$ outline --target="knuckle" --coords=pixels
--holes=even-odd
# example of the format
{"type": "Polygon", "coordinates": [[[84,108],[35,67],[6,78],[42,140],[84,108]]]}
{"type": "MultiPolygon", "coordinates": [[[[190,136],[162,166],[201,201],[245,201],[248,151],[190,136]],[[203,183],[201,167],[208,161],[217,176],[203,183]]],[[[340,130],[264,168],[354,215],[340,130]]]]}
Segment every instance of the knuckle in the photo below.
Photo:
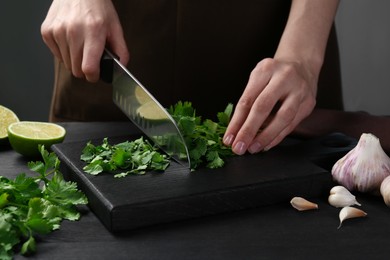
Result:
{"type": "Polygon", "coordinates": [[[316,105],[316,100],[315,98],[311,98],[305,102],[305,106],[303,110],[303,116],[305,117],[309,116],[315,107],[316,105]]]}
{"type": "Polygon", "coordinates": [[[82,21],[78,20],[72,20],[74,21],[67,23],[69,24],[64,24],[62,25],[64,29],[62,30],[66,31],[67,34],[73,36],[71,35],[76,35],[76,33],[83,29],[83,25],[82,21]]]}
{"type": "Polygon", "coordinates": [[[278,115],[279,118],[284,125],[286,125],[293,121],[297,113],[297,110],[292,108],[282,108],[284,107],[280,108],[278,115]]]}
{"type": "Polygon", "coordinates": [[[42,36],[44,39],[50,37],[51,33],[49,27],[46,23],[42,23],[41,28],[40,26],[40,31],[42,36]]]}
{"type": "Polygon", "coordinates": [[[311,103],[310,101],[310,104],[308,104],[305,110],[307,111],[305,114],[305,116],[308,116],[312,111],[315,107],[316,106],[316,102],[314,99],[311,103]]]}
{"type": "Polygon", "coordinates": [[[274,107],[276,103],[276,100],[272,93],[264,93],[262,97],[257,99],[253,105],[251,109],[251,111],[254,115],[258,116],[262,116],[267,115],[271,112],[274,107]]]}
{"type": "Polygon", "coordinates": [[[83,75],[85,75],[85,77],[88,81],[93,82],[97,82],[99,77],[98,75],[98,71],[97,70],[94,66],[90,65],[82,65],[82,66],[81,70],[83,75]]]}
{"type": "Polygon", "coordinates": [[[83,67],[81,68],[83,73],[88,76],[89,76],[93,75],[96,71],[94,67],[89,64],[85,64],[81,66],[83,67]]]}
{"type": "Polygon", "coordinates": [[[64,24],[57,24],[59,25],[52,26],[51,30],[52,36],[53,34],[54,39],[57,39],[55,40],[61,39],[66,32],[66,29],[64,24]]]}
{"type": "Polygon", "coordinates": [[[313,109],[316,105],[316,99],[313,97],[311,98],[307,101],[307,106],[309,109],[313,109]]]}
{"type": "Polygon", "coordinates": [[[81,71],[77,69],[73,69],[72,74],[77,78],[81,78],[79,79],[83,78],[84,75],[83,74],[81,71]]]}
{"type": "Polygon", "coordinates": [[[284,78],[288,78],[292,77],[297,74],[297,70],[296,70],[295,66],[292,65],[294,64],[288,64],[284,66],[283,67],[281,71],[281,73],[284,78]]]}
{"type": "Polygon", "coordinates": [[[85,24],[87,29],[90,30],[95,31],[99,31],[103,28],[104,24],[105,23],[103,18],[99,17],[88,17],[85,24]]]}
{"type": "Polygon", "coordinates": [[[248,96],[242,96],[239,100],[237,104],[237,109],[243,110],[247,111],[250,110],[253,103],[253,99],[248,96]]]}
{"type": "Polygon", "coordinates": [[[60,38],[65,32],[65,25],[59,23],[51,24],[43,23],[41,26],[40,30],[41,32],[42,38],[47,41],[52,39],[56,40],[60,38]]]}
{"type": "Polygon", "coordinates": [[[257,75],[258,73],[262,73],[274,70],[275,65],[275,61],[273,59],[269,58],[266,58],[257,63],[257,64],[254,70],[252,71],[251,76],[257,75]]]}
{"type": "Polygon", "coordinates": [[[247,140],[251,139],[255,136],[257,132],[256,130],[251,128],[247,126],[243,126],[240,130],[239,132],[239,136],[237,136],[237,139],[242,139],[247,140]]]}
{"type": "Polygon", "coordinates": [[[262,131],[261,134],[260,132],[256,138],[257,141],[258,139],[258,141],[263,147],[264,148],[270,143],[272,139],[269,133],[266,132],[268,131],[262,131]]]}
{"type": "Polygon", "coordinates": [[[259,114],[264,113],[270,111],[274,107],[275,103],[275,102],[274,98],[269,95],[265,95],[264,93],[264,97],[258,102],[256,102],[256,106],[253,108],[255,112],[259,114]]]}
{"type": "Polygon", "coordinates": [[[76,25],[77,26],[71,26],[67,28],[66,32],[67,36],[69,39],[73,39],[77,37],[78,37],[78,28],[80,28],[76,25]]]}
{"type": "Polygon", "coordinates": [[[266,58],[264,59],[259,62],[257,67],[262,68],[260,69],[266,70],[273,69],[275,65],[275,63],[274,59],[270,58],[266,58]]]}

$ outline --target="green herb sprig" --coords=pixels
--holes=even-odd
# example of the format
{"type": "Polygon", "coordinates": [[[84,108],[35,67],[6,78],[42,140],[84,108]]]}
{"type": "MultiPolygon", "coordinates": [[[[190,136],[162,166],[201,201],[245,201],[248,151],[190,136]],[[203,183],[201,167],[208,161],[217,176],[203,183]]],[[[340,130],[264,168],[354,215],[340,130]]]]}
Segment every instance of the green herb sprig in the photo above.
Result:
{"type": "Polygon", "coordinates": [[[226,146],[222,143],[222,139],[232,115],[233,109],[233,104],[228,104],[224,111],[217,113],[218,122],[215,122],[210,119],[206,119],[202,121],[201,117],[196,115],[196,111],[193,107],[191,102],[179,102],[168,109],[169,112],[177,123],[178,126],[185,140],[188,149],[191,162],[191,169],[195,170],[195,169],[204,164],[209,168],[219,168],[224,166],[225,158],[233,155],[231,148],[226,146]]]}
{"type": "Polygon", "coordinates": [[[30,177],[23,173],[20,174],[13,180],[0,176],[0,259],[12,259],[15,248],[21,244],[20,254],[27,255],[36,252],[36,246],[35,235],[44,235],[60,228],[60,224],[64,219],[74,221],[80,219],[80,214],[75,206],[88,203],[86,196],[77,189],[76,183],[65,181],[59,169],[60,161],[56,155],[45,150],[44,146],[39,146],[39,150],[44,161],[30,162],[28,164],[29,169],[37,173],[38,177],[30,177]]]}

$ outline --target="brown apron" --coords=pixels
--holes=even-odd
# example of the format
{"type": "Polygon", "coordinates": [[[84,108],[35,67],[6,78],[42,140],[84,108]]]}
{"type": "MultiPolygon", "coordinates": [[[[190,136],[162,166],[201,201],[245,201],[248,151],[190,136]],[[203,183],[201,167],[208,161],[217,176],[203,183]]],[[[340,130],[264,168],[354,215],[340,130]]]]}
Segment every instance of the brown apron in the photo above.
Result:
{"type": "MultiPolygon", "coordinates": [[[[122,0],[114,1],[119,14],[130,53],[129,69],[166,108],[180,100],[192,102],[198,114],[206,118],[215,118],[216,113],[223,110],[229,102],[236,104],[244,89],[251,71],[261,59],[268,57],[273,57],[287,20],[291,2],[284,0],[122,0]]],[[[55,84],[50,117],[50,121],[112,121],[126,119],[123,113],[112,103],[111,96],[112,87],[103,83],[91,84],[71,76],[64,66],[56,61],[55,66],[55,84]]],[[[326,59],[320,77],[317,103],[319,108],[343,109],[342,104],[338,49],[335,32],[332,30],[326,55],[326,59]]]]}

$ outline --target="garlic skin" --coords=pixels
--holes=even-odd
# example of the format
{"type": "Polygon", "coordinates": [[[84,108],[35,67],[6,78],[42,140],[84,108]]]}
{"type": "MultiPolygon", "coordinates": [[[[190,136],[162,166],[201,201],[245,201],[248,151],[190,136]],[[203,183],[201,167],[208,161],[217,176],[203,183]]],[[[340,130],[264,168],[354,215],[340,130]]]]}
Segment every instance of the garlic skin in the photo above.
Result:
{"type": "Polygon", "coordinates": [[[303,211],[315,209],[318,209],[318,205],[305,199],[301,197],[294,197],[290,202],[290,203],[293,207],[299,211],[303,211]]]}
{"type": "Polygon", "coordinates": [[[340,211],[339,215],[340,223],[338,227],[338,229],[341,227],[344,220],[352,218],[363,217],[367,216],[367,213],[362,210],[352,207],[348,206],[347,207],[343,207],[340,211]]]}
{"type": "Polygon", "coordinates": [[[390,176],[387,176],[382,182],[380,188],[380,194],[381,194],[386,205],[390,207],[390,176]]]}
{"type": "Polygon", "coordinates": [[[349,191],[356,190],[363,192],[378,192],[383,179],[390,175],[390,159],[383,150],[377,137],[368,133],[363,133],[360,138],[358,144],[349,152],[335,163],[331,172],[334,180],[346,187],[349,191]]]}
{"type": "Polygon", "coordinates": [[[355,205],[361,206],[361,204],[357,201],[355,196],[348,191],[345,187],[341,186],[334,186],[330,191],[330,195],[328,199],[329,204],[337,208],[355,205]]]}
{"type": "Polygon", "coordinates": [[[334,186],[330,191],[330,194],[344,194],[349,195],[351,194],[349,190],[343,186],[339,185],[338,186],[334,186]]]}

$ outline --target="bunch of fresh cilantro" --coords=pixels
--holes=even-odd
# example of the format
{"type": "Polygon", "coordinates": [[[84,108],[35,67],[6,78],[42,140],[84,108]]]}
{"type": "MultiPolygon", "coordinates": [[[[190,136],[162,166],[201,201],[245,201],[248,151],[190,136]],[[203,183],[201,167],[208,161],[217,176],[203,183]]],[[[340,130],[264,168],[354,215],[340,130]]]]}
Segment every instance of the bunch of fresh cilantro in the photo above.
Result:
{"type": "MultiPolygon", "coordinates": [[[[224,159],[228,156],[233,155],[230,147],[226,147],[222,142],[222,138],[225,132],[233,111],[233,104],[228,104],[224,112],[217,113],[217,122],[207,119],[202,121],[201,117],[197,116],[191,102],[182,102],[180,101],[169,108],[168,111],[176,122],[187,146],[191,163],[191,169],[194,170],[200,166],[205,165],[209,168],[218,168],[224,166],[224,159]]],[[[104,138],[102,144],[98,145],[94,145],[90,142],[84,147],[80,159],[87,163],[83,168],[84,172],[94,175],[104,172],[113,172],[115,177],[123,177],[129,174],[143,174],[147,171],[164,171],[170,164],[169,157],[161,152],[156,146],[151,145],[149,141],[142,137],[133,141],[128,141],[114,145],[110,145],[107,138],[104,138]]],[[[161,136],[161,143],[167,142],[180,142],[180,140],[172,139],[168,136],[161,136]]]]}
{"type": "Polygon", "coordinates": [[[38,147],[44,161],[30,162],[28,164],[29,169],[37,173],[37,177],[29,177],[24,173],[20,174],[13,180],[0,176],[0,259],[12,259],[15,249],[20,247],[20,253],[26,255],[36,251],[36,245],[35,236],[47,234],[59,228],[63,219],[74,221],[81,217],[75,205],[87,204],[87,198],[82,192],[78,190],[76,184],[72,182],[66,182],[59,170],[60,161],[56,155],[45,150],[44,146],[38,147]]]}

